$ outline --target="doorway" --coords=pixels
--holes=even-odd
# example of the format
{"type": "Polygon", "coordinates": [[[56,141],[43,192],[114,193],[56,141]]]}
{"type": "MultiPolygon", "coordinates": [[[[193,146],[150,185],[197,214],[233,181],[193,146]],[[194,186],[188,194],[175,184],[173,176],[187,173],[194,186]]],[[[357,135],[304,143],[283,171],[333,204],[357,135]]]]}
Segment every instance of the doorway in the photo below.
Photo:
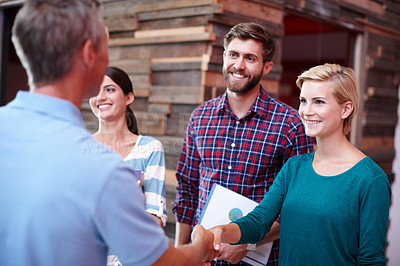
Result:
{"type": "Polygon", "coordinates": [[[279,98],[280,100],[297,109],[299,105],[299,90],[295,83],[298,75],[314,66],[326,63],[335,63],[346,66],[353,67],[354,36],[348,31],[330,26],[317,21],[295,15],[289,14],[284,17],[284,35],[282,39],[282,63],[283,69],[281,81],[279,98]]]}

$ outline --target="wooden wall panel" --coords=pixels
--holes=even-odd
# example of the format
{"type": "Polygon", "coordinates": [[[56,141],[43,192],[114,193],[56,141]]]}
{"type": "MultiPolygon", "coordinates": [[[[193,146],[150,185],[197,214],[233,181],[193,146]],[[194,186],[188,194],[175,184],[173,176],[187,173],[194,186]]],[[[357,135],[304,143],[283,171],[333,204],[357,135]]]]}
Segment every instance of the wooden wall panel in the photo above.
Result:
{"type": "Polygon", "coordinates": [[[367,72],[366,87],[364,98],[363,123],[363,138],[361,149],[382,167],[389,177],[392,177],[392,163],[395,155],[394,148],[394,144],[391,140],[394,136],[395,129],[398,122],[398,115],[397,111],[399,82],[398,78],[400,71],[400,55],[399,48],[400,36],[391,36],[386,32],[379,34],[375,28],[373,32],[368,32],[368,43],[366,59],[366,68],[367,72]],[[371,143],[377,144],[375,147],[371,143]]]}

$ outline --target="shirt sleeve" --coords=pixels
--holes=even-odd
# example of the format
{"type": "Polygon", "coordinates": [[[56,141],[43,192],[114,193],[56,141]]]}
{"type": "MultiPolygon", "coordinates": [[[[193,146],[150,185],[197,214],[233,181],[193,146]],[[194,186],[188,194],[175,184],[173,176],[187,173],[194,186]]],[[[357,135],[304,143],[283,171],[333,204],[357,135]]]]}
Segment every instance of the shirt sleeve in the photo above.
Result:
{"type": "Polygon", "coordinates": [[[360,222],[359,245],[359,250],[357,260],[357,265],[386,265],[385,251],[388,220],[390,204],[391,192],[390,186],[386,175],[380,175],[371,182],[362,195],[360,201],[360,222]]]}
{"type": "Polygon", "coordinates": [[[286,152],[286,157],[284,160],[285,163],[290,157],[297,155],[308,153],[313,151],[313,140],[306,135],[304,126],[300,118],[296,114],[290,124],[289,132],[287,134],[288,141],[287,142],[287,146],[285,150],[286,152]]]}
{"type": "Polygon", "coordinates": [[[277,218],[280,213],[286,193],[286,182],[285,178],[286,168],[288,167],[288,163],[286,163],[278,174],[269,190],[259,205],[255,207],[253,211],[249,213],[245,216],[235,221],[239,226],[241,234],[241,238],[237,244],[254,243],[258,243],[262,241],[267,233],[269,232],[273,223],[277,218]]]}
{"type": "Polygon", "coordinates": [[[114,250],[123,264],[124,265],[149,265],[155,262],[168,248],[169,240],[165,235],[163,230],[152,217],[145,212],[143,195],[136,183],[131,181],[133,173],[128,166],[124,167],[122,166],[113,171],[113,175],[104,186],[103,190],[98,199],[95,212],[95,223],[101,237],[108,247],[114,250]]]}
{"type": "Polygon", "coordinates": [[[176,173],[177,183],[176,201],[173,204],[173,211],[175,214],[177,222],[189,224],[193,224],[198,204],[198,197],[199,193],[198,189],[199,183],[199,173],[200,157],[198,153],[194,134],[192,124],[194,120],[194,115],[192,115],[188,125],[187,130],[178,164],[176,173]]]}
{"type": "Polygon", "coordinates": [[[146,168],[144,172],[144,179],[143,185],[145,196],[145,208],[147,212],[155,215],[161,218],[161,219],[165,227],[167,218],[166,200],[165,179],[165,159],[164,150],[162,145],[160,141],[154,139],[150,144],[151,150],[148,158],[146,158],[146,168]]]}

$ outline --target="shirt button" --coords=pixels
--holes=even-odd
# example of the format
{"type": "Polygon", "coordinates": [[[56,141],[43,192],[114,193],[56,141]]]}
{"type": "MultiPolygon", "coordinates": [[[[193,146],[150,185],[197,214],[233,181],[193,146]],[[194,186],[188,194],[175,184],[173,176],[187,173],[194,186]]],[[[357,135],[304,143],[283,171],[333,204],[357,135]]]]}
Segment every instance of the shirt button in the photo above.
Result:
{"type": "Polygon", "coordinates": [[[228,169],[231,170],[232,168],[232,166],[228,166],[228,169]]]}
{"type": "Polygon", "coordinates": [[[236,122],[237,125],[241,123],[240,122],[238,119],[236,122]]]}
{"type": "Polygon", "coordinates": [[[235,147],[235,143],[233,143],[232,142],[231,147],[235,147]]]}

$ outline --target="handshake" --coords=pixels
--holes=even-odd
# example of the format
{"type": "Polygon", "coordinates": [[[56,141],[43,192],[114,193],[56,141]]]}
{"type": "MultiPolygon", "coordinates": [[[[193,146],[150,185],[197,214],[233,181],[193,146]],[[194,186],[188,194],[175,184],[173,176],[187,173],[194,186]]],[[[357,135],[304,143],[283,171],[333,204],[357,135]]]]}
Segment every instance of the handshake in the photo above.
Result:
{"type": "Polygon", "coordinates": [[[232,263],[237,263],[244,257],[247,252],[247,248],[243,248],[243,245],[239,246],[239,245],[235,247],[234,255],[223,249],[232,245],[228,245],[222,246],[222,243],[235,243],[239,241],[240,237],[240,230],[237,224],[227,224],[229,225],[216,226],[208,230],[204,229],[204,227],[200,225],[196,225],[193,230],[191,235],[192,241],[192,245],[196,245],[198,249],[197,250],[201,253],[203,265],[211,265],[211,261],[215,258],[222,259],[228,261],[232,263]],[[222,255],[222,251],[224,251],[224,255],[222,255]]]}

